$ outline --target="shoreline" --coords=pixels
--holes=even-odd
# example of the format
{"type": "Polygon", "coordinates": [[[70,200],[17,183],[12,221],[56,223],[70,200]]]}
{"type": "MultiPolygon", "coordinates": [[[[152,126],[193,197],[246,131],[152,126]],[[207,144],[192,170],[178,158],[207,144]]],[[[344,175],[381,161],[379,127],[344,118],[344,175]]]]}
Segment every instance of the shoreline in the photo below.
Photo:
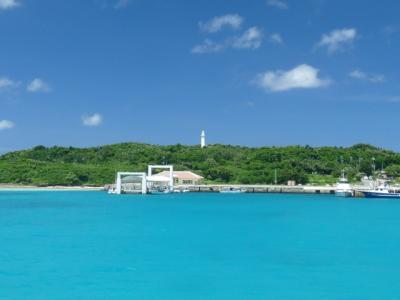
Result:
{"type": "Polygon", "coordinates": [[[82,186],[49,186],[43,187],[26,185],[6,184],[0,184],[0,192],[3,191],[103,191],[104,187],[82,186]]]}
{"type": "MultiPolygon", "coordinates": [[[[263,193],[267,194],[270,193],[293,194],[335,194],[335,186],[312,186],[308,185],[304,186],[270,185],[252,185],[230,184],[208,184],[206,185],[178,186],[176,187],[183,187],[187,189],[191,192],[198,193],[207,192],[215,193],[227,188],[234,188],[246,190],[246,193],[263,193]]],[[[0,184],[0,192],[35,192],[44,191],[53,192],[72,191],[87,192],[106,191],[107,187],[81,186],[49,186],[43,187],[27,185],[7,184],[0,184]]],[[[364,197],[358,190],[356,186],[354,188],[354,193],[353,197],[364,197]]]]}

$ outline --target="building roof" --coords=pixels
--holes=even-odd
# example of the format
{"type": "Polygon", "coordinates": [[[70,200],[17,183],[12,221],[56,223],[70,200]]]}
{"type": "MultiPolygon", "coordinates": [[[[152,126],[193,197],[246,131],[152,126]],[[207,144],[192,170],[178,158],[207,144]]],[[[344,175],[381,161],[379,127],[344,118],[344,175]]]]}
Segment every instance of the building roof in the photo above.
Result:
{"type": "MultiPolygon", "coordinates": [[[[173,173],[173,177],[182,180],[199,180],[203,179],[203,177],[194,173],[190,171],[174,171],[173,173]]],[[[162,171],[162,172],[157,174],[157,175],[162,176],[169,176],[169,171],[162,171]]]]}

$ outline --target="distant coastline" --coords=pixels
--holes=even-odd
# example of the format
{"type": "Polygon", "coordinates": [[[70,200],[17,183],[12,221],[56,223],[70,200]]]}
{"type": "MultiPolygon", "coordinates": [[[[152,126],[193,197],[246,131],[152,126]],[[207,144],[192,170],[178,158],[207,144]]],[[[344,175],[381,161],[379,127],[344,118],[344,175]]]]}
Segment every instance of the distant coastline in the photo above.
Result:
{"type": "Polygon", "coordinates": [[[31,149],[7,153],[0,156],[0,182],[6,185],[12,184],[11,189],[20,188],[38,190],[37,186],[46,190],[56,190],[63,189],[74,190],[82,187],[101,187],[114,183],[117,172],[147,172],[147,165],[174,165],[174,171],[191,171],[203,177],[206,184],[280,185],[294,184],[326,186],[335,185],[343,170],[350,182],[358,182],[366,176],[377,176],[385,170],[387,177],[400,182],[400,153],[364,144],[358,144],[347,148],[333,147],[292,146],[280,147],[250,147],[214,144],[202,148],[198,145],[193,146],[177,145],[164,146],[136,143],[123,143],[89,148],[53,147],[37,146],[31,149]]]}

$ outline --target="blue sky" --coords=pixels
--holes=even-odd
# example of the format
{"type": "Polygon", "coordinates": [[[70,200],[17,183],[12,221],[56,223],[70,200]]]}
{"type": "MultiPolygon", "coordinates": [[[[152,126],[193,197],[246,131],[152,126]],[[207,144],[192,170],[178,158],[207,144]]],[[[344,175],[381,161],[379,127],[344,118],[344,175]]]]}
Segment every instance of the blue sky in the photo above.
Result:
{"type": "Polygon", "coordinates": [[[156,0],[88,0],[84,1],[26,0],[0,0],[0,152],[26,148],[39,144],[54,145],[88,146],[130,141],[164,144],[199,144],[200,129],[205,129],[209,143],[226,143],[252,146],[306,144],[348,146],[361,141],[400,151],[399,135],[400,89],[399,81],[400,25],[399,17],[400,5],[399,1],[289,0],[214,0],[210,1],[156,0]]]}

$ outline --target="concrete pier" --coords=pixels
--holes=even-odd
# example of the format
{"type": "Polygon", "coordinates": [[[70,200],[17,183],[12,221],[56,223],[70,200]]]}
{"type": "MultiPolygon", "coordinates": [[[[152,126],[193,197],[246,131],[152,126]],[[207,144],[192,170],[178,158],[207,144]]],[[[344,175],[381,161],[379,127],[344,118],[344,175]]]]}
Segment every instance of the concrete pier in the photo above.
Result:
{"type": "Polygon", "coordinates": [[[186,186],[184,187],[192,192],[219,192],[222,190],[232,188],[244,190],[249,193],[284,193],[307,194],[335,194],[335,188],[331,186],[297,186],[275,185],[243,185],[221,184],[211,184],[209,185],[200,185],[186,186]]]}
{"type": "MultiPolygon", "coordinates": [[[[316,194],[335,195],[335,186],[298,186],[276,185],[246,185],[224,184],[209,184],[207,185],[189,185],[175,186],[174,190],[188,190],[191,192],[201,192],[218,193],[222,190],[231,188],[244,190],[248,193],[276,193],[299,194],[316,194]]],[[[353,197],[362,198],[365,196],[360,190],[365,190],[365,187],[359,186],[353,186],[353,197]]],[[[105,191],[116,187],[114,185],[110,185],[105,187],[105,191]]]]}

